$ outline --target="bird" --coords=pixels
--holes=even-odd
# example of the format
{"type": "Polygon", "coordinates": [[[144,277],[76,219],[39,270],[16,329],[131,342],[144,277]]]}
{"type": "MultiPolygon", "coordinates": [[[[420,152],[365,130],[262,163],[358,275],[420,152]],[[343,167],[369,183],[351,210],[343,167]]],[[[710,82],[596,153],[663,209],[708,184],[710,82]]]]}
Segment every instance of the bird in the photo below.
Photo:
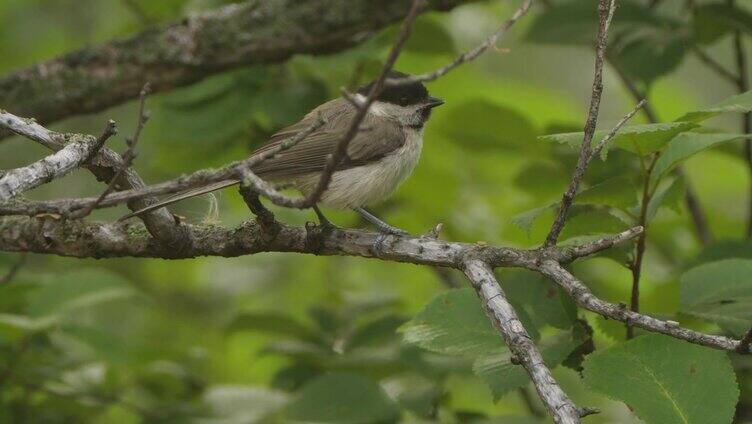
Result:
{"type": "MultiPolygon", "coordinates": [[[[405,235],[405,231],[387,224],[366,208],[389,198],[400,184],[410,176],[419,161],[422,149],[424,128],[434,108],[445,103],[442,99],[431,96],[422,82],[411,79],[402,83],[386,85],[371,104],[356,135],[351,139],[344,157],[335,167],[329,185],[313,208],[322,225],[332,225],[319,209],[318,204],[335,209],[353,209],[382,233],[405,235]]],[[[251,168],[254,173],[268,182],[294,188],[306,196],[315,189],[328,159],[345,135],[358,110],[351,99],[340,97],[321,104],[312,110],[296,123],[281,129],[259,148],[252,152],[251,156],[260,154],[312,127],[317,120],[324,122],[290,149],[281,151],[251,168]]],[[[142,214],[176,202],[240,183],[240,180],[227,180],[177,193],[154,204],[124,216],[121,220],[142,214]]],[[[353,96],[358,104],[363,104],[376,81],[372,81],[357,89],[353,96]]],[[[410,78],[409,74],[393,70],[387,73],[387,81],[410,78]]]]}

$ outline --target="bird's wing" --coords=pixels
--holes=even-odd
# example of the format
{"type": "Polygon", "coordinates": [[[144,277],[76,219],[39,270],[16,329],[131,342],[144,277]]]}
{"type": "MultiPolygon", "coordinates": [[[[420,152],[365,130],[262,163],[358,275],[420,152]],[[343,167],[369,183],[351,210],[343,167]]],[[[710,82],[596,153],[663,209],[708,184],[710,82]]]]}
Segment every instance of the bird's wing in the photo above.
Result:
{"type": "MultiPolygon", "coordinates": [[[[253,169],[259,176],[270,178],[292,178],[321,171],[325,166],[329,155],[333,153],[356,113],[355,108],[343,99],[336,99],[321,106],[310,113],[301,121],[276,133],[266,144],[253,153],[260,153],[279,144],[311,126],[320,114],[325,123],[296,145],[264,161],[253,169]]],[[[349,142],[346,158],[338,165],[337,169],[345,169],[375,161],[401,147],[405,141],[405,134],[396,121],[368,114],[360,125],[361,131],[349,142]]]]}
{"type": "MultiPolygon", "coordinates": [[[[269,141],[252,154],[258,154],[279,144],[311,126],[320,114],[326,122],[296,145],[268,159],[255,167],[252,171],[265,178],[272,178],[286,179],[322,171],[326,164],[328,156],[332,154],[355,115],[356,109],[344,99],[336,99],[319,106],[297,123],[283,129],[271,137],[269,141]]],[[[405,141],[404,132],[396,122],[368,114],[361,124],[361,130],[349,143],[346,158],[338,165],[337,169],[345,169],[375,161],[401,147],[405,141]]],[[[155,204],[136,211],[121,218],[122,220],[148,212],[185,199],[193,197],[239,183],[237,180],[228,180],[179,192],[155,204]]]]}

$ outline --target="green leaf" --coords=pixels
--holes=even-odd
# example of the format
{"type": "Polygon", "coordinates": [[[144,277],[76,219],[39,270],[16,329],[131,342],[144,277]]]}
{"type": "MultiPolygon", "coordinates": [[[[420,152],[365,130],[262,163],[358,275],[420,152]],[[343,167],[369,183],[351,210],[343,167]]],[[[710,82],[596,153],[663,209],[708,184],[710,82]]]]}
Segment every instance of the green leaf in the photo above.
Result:
{"type": "Polygon", "coordinates": [[[584,363],[584,381],[593,390],[613,398],[624,401],[637,416],[649,424],[686,424],[690,423],[707,424],[726,424],[731,422],[739,393],[734,372],[726,353],[677,340],[666,336],[653,334],[640,337],[591,354],[584,363]]]}
{"type": "Polygon", "coordinates": [[[637,203],[637,192],[632,178],[625,176],[620,176],[609,179],[580,192],[575,199],[577,203],[601,205],[609,206],[626,211],[637,203]]]}
{"type": "Polygon", "coordinates": [[[484,353],[506,349],[500,335],[491,325],[481,307],[478,298],[471,288],[445,291],[437,296],[420,310],[413,318],[397,330],[402,333],[405,341],[431,351],[440,353],[475,357],[484,353]]]}
{"type": "MultiPolygon", "coordinates": [[[[526,41],[542,44],[565,45],[583,45],[592,46],[595,41],[598,21],[597,14],[597,3],[587,0],[568,0],[554,3],[546,7],[542,12],[535,16],[529,28],[524,37],[526,41]]],[[[647,26],[658,25],[662,20],[655,14],[647,10],[644,6],[632,1],[621,1],[611,28],[612,35],[635,30],[635,26],[647,26]]]]}
{"type": "Polygon", "coordinates": [[[439,401],[443,394],[443,389],[435,382],[419,375],[410,374],[406,374],[387,379],[382,385],[392,398],[395,398],[403,408],[407,409],[424,418],[429,418],[434,414],[439,401]]]}
{"type": "MultiPolygon", "coordinates": [[[[473,371],[480,376],[490,385],[495,401],[510,391],[528,384],[530,378],[522,366],[513,364],[510,360],[511,353],[507,350],[503,350],[491,355],[480,358],[473,364],[473,371]]],[[[545,363],[552,368],[559,364],[571,354],[585,340],[574,340],[570,331],[563,331],[554,336],[542,339],[537,345],[541,352],[545,363]]]]}
{"type": "Polygon", "coordinates": [[[450,139],[455,141],[465,149],[494,150],[507,150],[511,149],[526,151],[540,149],[534,142],[538,132],[534,126],[526,116],[515,110],[486,100],[470,100],[449,109],[446,113],[446,118],[435,123],[437,128],[450,139]],[[462,125],[454,125],[458,122],[462,122],[462,125]]]}
{"type": "MultiPolygon", "coordinates": [[[[435,352],[469,357],[474,360],[473,370],[488,382],[497,398],[509,390],[526,384],[529,380],[523,369],[509,362],[510,353],[498,333],[491,325],[482,310],[473,289],[458,289],[442,293],[429,303],[410,321],[398,330],[403,333],[405,341],[435,352]]],[[[574,306],[569,304],[557,289],[543,281],[536,281],[524,275],[512,273],[502,280],[509,281],[509,294],[516,297],[512,302],[524,326],[533,338],[538,338],[532,321],[527,312],[536,317],[536,321],[564,328],[570,327],[576,313],[574,306]],[[524,293],[523,281],[531,283],[530,293],[524,293]]],[[[573,340],[571,332],[566,331],[555,337],[542,340],[540,344],[545,359],[549,365],[554,366],[566,358],[583,340],[573,340]]]]}
{"type": "Polygon", "coordinates": [[[649,203],[646,216],[649,223],[663,204],[677,213],[681,213],[681,209],[684,201],[684,195],[686,191],[686,185],[683,178],[676,177],[668,181],[664,181],[659,184],[649,203]]]}
{"type": "Polygon", "coordinates": [[[700,122],[721,114],[729,112],[746,113],[752,111],[752,91],[748,91],[744,93],[732,96],[712,106],[688,113],[676,120],[678,121],[700,122]]]}
{"type": "Polygon", "coordinates": [[[382,344],[394,339],[398,328],[407,321],[403,316],[388,315],[370,322],[357,329],[348,340],[346,345],[348,349],[369,345],[377,345],[382,344]]]}
{"type": "Polygon", "coordinates": [[[558,208],[558,203],[554,203],[548,205],[533,209],[516,215],[511,219],[511,223],[521,229],[529,233],[535,221],[542,215],[550,211],[556,211],[558,208]]]}
{"type": "Polygon", "coordinates": [[[605,234],[623,231],[629,223],[614,215],[610,209],[588,205],[575,204],[570,210],[569,217],[561,234],[561,240],[566,240],[573,237],[588,235],[605,234]]]}
{"type": "MultiPolygon", "coordinates": [[[[641,155],[647,155],[660,149],[678,134],[698,126],[690,122],[671,122],[667,123],[632,125],[622,128],[616,136],[611,140],[610,145],[641,155]]],[[[574,147],[579,148],[584,136],[584,132],[575,132],[542,136],[539,140],[564,144],[574,147]]],[[[611,131],[604,130],[595,132],[592,142],[593,146],[611,131]]]]}
{"type": "Polygon", "coordinates": [[[705,247],[691,264],[695,266],[710,262],[718,261],[724,259],[737,258],[752,259],[752,241],[732,239],[733,240],[720,240],[705,247]]]}
{"type": "Polygon", "coordinates": [[[670,171],[679,164],[693,155],[721,143],[737,140],[745,136],[738,134],[720,134],[704,133],[686,132],[678,135],[670,141],[656,162],[651,175],[651,184],[655,184],[670,171]]]}
{"type": "Polygon", "coordinates": [[[400,413],[399,407],[388,397],[378,385],[365,378],[358,375],[346,373],[331,373],[319,377],[305,385],[297,394],[297,398],[290,403],[285,409],[285,416],[292,420],[299,420],[305,422],[355,424],[363,424],[388,422],[396,419],[400,413]]]}
{"type": "Polygon", "coordinates": [[[718,3],[702,4],[693,8],[693,29],[695,41],[705,44],[709,44],[715,42],[722,37],[736,30],[752,34],[752,15],[744,9],[735,6],[726,2],[716,2],[718,3]]]}
{"type": "Polygon", "coordinates": [[[673,71],[679,66],[687,51],[687,35],[677,31],[668,31],[664,28],[646,28],[641,31],[634,31],[627,36],[623,37],[617,45],[612,46],[613,60],[630,79],[638,81],[648,86],[656,79],[673,71]]]}
{"type": "Polygon", "coordinates": [[[574,301],[557,286],[545,278],[533,272],[524,270],[504,270],[500,276],[501,283],[508,297],[516,305],[527,313],[538,328],[548,325],[561,329],[571,328],[577,315],[577,310],[574,301]]]}
{"type": "Polygon", "coordinates": [[[31,334],[49,329],[58,323],[58,319],[54,316],[50,316],[39,318],[32,318],[27,316],[11,314],[0,314],[0,341],[9,342],[13,342],[26,335],[31,334]]]}
{"type": "Polygon", "coordinates": [[[680,310],[684,313],[714,322],[731,331],[737,335],[741,335],[752,327],[752,259],[726,259],[721,261],[707,263],[691,269],[683,274],[680,281],[680,310]]]}
{"type": "MultiPolygon", "coordinates": [[[[234,385],[219,385],[209,387],[203,395],[203,401],[210,406],[213,419],[219,419],[224,424],[258,423],[269,422],[269,416],[284,407],[289,401],[290,396],[284,392],[276,391],[261,387],[234,385]]],[[[207,420],[207,424],[215,422],[207,420]]]]}
{"type": "Polygon", "coordinates": [[[277,336],[288,336],[288,337],[305,339],[313,337],[313,332],[302,324],[289,316],[274,312],[242,312],[229,325],[227,331],[231,333],[239,331],[254,331],[266,333],[277,336]]]}

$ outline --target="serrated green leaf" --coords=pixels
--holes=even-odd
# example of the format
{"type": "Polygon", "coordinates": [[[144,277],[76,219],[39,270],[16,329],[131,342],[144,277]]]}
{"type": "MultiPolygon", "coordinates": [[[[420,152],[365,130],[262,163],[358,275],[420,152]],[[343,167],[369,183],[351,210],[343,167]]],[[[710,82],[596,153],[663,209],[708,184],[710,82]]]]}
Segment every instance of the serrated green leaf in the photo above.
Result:
{"type": "Polygon", "coordinates": [[[734,372],[726,353],[677,340],[666,336],[653,334],[640,337],[591,354],[584,363],[584,379],[586,384],[595,391],[625,402],[637,416],[648,424],[726,424],[731,422],[739,393],[734,372]]]}
{"type": "Polygon", "coordinates": [[[676,121],[700,122],[721,114],[730,112],[743,113],[752,112],[752,91],[748,91],[744,93],[732,96],[712,106],[688,113],[681,117],[676,121]]]}
{"type": "MultiPolygon", "coordinates": [[[[510,358],[511,354],[507,349],[475,360],[473,371],[484,379],[490,387],[496,401],[510,391],[527,384],[530,380],[528,375],[522,366],[511,363],[510,358]]],[[[537,344],[545,363],[552,368],[560,363],[585,340],[574,340],[570,331],[563,331],[554,336],[545,338],[537,344]]]]}
{"type": "Polygon", "coordinates": [[[681,276],[680,307],[681,312],[716,323],[738,335],[744,334],[752,325],[752,260],[746,259],[726,259],[701,265],[687,271],[681,276]]]}
{"type": "MultiPolygon", "coordinates": [[[[696,127],[696,124],[689,122],[671,122],[669,123],[645,124],[628,126],[621,129],[617,135],[611,140],[610,144],[614,146],[639,155],[647,155],[660,149],[678,134],[696,127]]],[[[584,136],[584,132],[576,132],[541,136],[539,140],[550,142],[555,142],[579,148],[582,142],[584,136]]],[[[603,130],[595,133],[592,141],[593,145],[606,136],[609,131],[603,130]]]]}
{"type": "Polygon", "coordinates": [[[394,420],[399,416],[400,409],[383,391],[377,384],[361,376],[347,373],[331,373],[319,377],[306,384],[296,395],[296,399],[285,407],[285,415],[288,419],[306,422],[355,424],[363,424],[387,422],[394,420]]]}
{"type": "Polygon", "coordinates": [[[506,349],[500,336],[492,326],[481,308],[479,300],[471,288],[449,290],[438,295],[418,312],[414,317],[397,330],[403,335],[405,342],[417,345],[425,349],[440,353],[474,357],[486,353],[506,349]]]}
{"type": "Polygon", "coordinates": [[[737,140],[745,136],[738,134],[722,134],[704,133],[686,132],[678,135],[670,141],[656,162],[651,175],[651,184],[655,184],[669,172],[682,162],[695,154],[712,147],[721,143],[737,140]]]}

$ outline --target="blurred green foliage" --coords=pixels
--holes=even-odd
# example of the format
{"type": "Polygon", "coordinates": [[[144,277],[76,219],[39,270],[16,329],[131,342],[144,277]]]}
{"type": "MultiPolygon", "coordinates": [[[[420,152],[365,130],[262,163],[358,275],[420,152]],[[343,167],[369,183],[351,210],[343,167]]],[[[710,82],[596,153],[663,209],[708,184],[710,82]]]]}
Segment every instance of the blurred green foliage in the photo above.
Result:
{"type": "MultiPolygon", "coordinates": [[[[0,422],[173,423],[233,423],[308,421],[332,423],[537,423],[545,413],[527,379],[485,317],[471,289],[447,289],[465,281],[461,275],[422,267],[350,258],[265,254],[233,259],[212,258],[177,261],[137,259],[80,260],[31,255],[12,281],[0,286],[0,422]]],[[[744,238],[750,175],[741,153],[739,113],[752,108],[752,93],[735,96],[735,88],[709,70],[692,53],[699,48],[733,70],[732,34],[740,30],[748,47],[752,23],[749,3],[695,0],[691,11],[684,2],[623,0],[614,20],[597,142],[635,103],[614,71],[614,65],[646,95],[660,122],[649,122],[639,113],[592,165],[562,237],[565,243],[624,229],[640,221],[643,186],[653,194],[644,211],[650,226],[640,294],[643,311],[702,330],[739,336],[752,322],[752,250],[744,238]],[[717,241],[705,247],[697,242],[683,198],[690,183],[698,195],[717,241]],[[656,157],[653,173],[646,174],[646,162],[656,157]],[[682,175],[671,172],[681,163],[682,175]]],[[[532,247],[543,240],[575,162],[591,84],[596,12],[594,0],[548,0],[519,22],[496,50],[429,85],[432,94],[447,100],[427,125],[423,157],[414,174],[378,212],[389,222],[418,234],[443,221],[447,239],[532,247]]],[[[752,419],[752,360],[649,334],[625,343],[624,326],[578,310],[553,284],[526,271],[499,270],[503,286],[538,345],[566,391],[579,404],[603,409],[587,422],[728,423],[738,402],[737,423],[752,419]]],[[[243,158],[279,128],[295,121],[314,106],[374,77],[397,29],[390,28],[360,46],[332,56],[296,57],[284,64],[238,69],[147,100],[152,118],[139,145],[138,170],[150,182],[243,158]]],[[[218,0],[3,0],[0,9],[0,71],[7,72],[89,44],[124,36],[190,13],[231,3],[218,0]]],[[[420,17],[397,67],[406,72],[425,72],[442,65],[489,34],[520,2],[509,0],[468,4],[446,14],[433,13],[420,17]]],[[[627,302],[633,278],[625,265],[634,258],[632,246],[622,246],[571,267],[598,295],[612,302],[627,302]]],[[[174,211],[192,221],[214,221],[230,227],[250,217],[235,192],[219,192],[219,214],[210,214],[206,198],[176,204],[174,211]]],[[[118,150],[135,126],[136,105],[131,103],[91,116],[79,117],[54,125],[55,129],[97,133],[106,117],[117,119],[122,134],[111,143],[118,150]]],[[[103,188],[83,171],[33,191],[29,197],[47,198],[98,194],[103,188]]],[[[17,167],[41,156],[42,149],[16,137],[0,143],[0,168],[17,167]]],[[[297,225],[314,218],[310,212],[273,208],[279,218],[297,225]]],[[[328,211],[338,225],[366,226],[350,213],[328,211]]],[[[19,255],[0,253],[0,277],[13,267],[19,255]]],[[[96,211],[94,219],[114,219],[122,210],[96,211]]]]}

